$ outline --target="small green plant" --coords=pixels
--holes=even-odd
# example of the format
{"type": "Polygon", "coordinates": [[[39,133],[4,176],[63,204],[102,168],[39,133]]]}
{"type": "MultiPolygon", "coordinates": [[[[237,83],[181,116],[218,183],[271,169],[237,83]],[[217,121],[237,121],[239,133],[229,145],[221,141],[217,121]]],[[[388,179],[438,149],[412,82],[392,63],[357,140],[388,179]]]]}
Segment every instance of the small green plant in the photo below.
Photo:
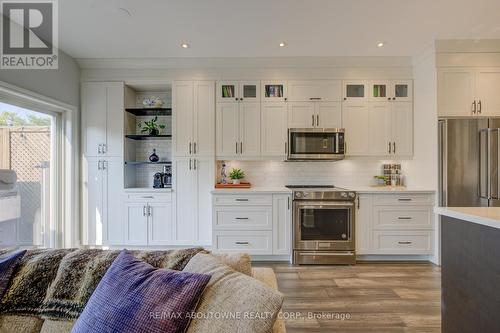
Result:
{"type": "Polygon", "coordinates": [[[156,115],[155,118],[154,118],[149,121],[144,121],[144,128],[140,122],[138,125],[140,129],[141,127],[141,133],[147,133],[150,135],[159,135],[159,130],[165,128],[165,124],[157,124],[158,118],[156,115]]]}
{"type": "Polygon", "coordinates": [[[233,168],[230,172],[229,177],[234,180],[237,179],[235,180],[243,179],[245,176],[245,174],[243,170],[239,169],[235,169],[233,168]]]}

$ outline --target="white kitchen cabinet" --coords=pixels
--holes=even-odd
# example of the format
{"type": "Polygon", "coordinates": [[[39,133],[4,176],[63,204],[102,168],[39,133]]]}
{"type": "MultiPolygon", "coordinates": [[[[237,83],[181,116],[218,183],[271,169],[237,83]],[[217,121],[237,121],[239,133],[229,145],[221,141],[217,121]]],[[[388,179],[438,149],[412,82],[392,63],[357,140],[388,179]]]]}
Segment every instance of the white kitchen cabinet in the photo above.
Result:
{"type": "Polygon", "coordinates": [[[214,187],[215,169],[215,161],[211,158],[178,158],[174,163],[173,177],[174,199],[174,213],[175,219],[173,240],[173,244],[180,245],[209,245],[211,241],[211,227],[212,223],[211,204],[211,192],[214,187]]]}
{"type": "Polygon", "coordinates": [[[291,197],[287,194],[280,194],[282,195],[275,194],[273,197],[273,237],[273,254],[280,254],[287,255],[291,253],[292,245],[292,232],[291,209],[291,197]]]}
{"type": "Polygon", "coordinates": [[[413,101],[413,87],[412,80],[374,80],[370,82],[368,92],[370,101],[413,101]]]}
{"type": "Polygon", "coordinates": [[[173,120],[173,139],[174,155],[179,157],[192,156],[213,156],[215,152],[215,103],[214,98],[215,84],[211,81],[175,81],[172,90],[173,120]]]}
{"type": "Polygon", "coordinates": [[[285,158],[287,154],[287,103],[276,102],[278,103],[262,103],[261,108],[261,155],[267,157],[274,157],[285,158]]]}
{"type": "Polygon", "coordinates": [[[341,80],[293,80],[287,82],[288,88],[288,101],[292,102],[311,101],[338,102],[342,97],[341,80]]]}
{"type": "Polygon", "coordinates": [[[429,255],[433,254],[434,221],[432,212],[433,206],[433,193],[427,193],[417,194],[400,192],[402,193],[359,194],[357,201],[356,228],[356,254],[361,255],[429,255]]]}
{"type": "Polygon", "coordinates": [[[342,128],[342,123],[341,102],[288,102],[288,128],[342,128]]]}
{"type": "Polygon", "coordinates": [[[134,245],[138,246],[143,245],[147,245],[148,241],[148,226],[147,205],[144,203],[126,203],[125,233],[126,235],[124,243],[127,245],[134,245]]]}
{"type": "Polygon", "coordinates": [[[291,212],[291,198],[289,194],[279,194],[254,193],[250,194],[213,194],[213,250],[225,252],[246,252],[253,255],[279,255],[291,256],[292,233],[291,212]]]}
{"type": "Polygon", "coordinates": [[[355,227],[356,253],[360,255],[369,254],[371,249],[372,230],[371,226],[372,210],[372,196],[364,194],[359,194],[356,200],[355,227]]]}
{"type": "Polygon", "coordinates": [[[342,112],[343,126],[345,129],[345,135],[346,155],[353,156],[363,156],[370,155],[370,147],[369,143],[370,131],[370,124],[369,120],[370,116],[370,110],[367,102],[344,102],[342,108],[343,108],[342,112]]]}
{"type": "Polygon", "coordinates": [[[109,245],[122,244],[124,239],[123,228],[123,211],[122,207],[123,185],[123,162],[121,158],[109,157],[85,157],[83,163],[83,221],[84,229],[82,242],[86,245],[109,245]]]}
{"type": "Polygon", "coordinates": [[[499,92],[500,82],[500,68],[488,68],[486,69],[480,69],[476,71],[476,92],[477,114],[481,116],[500,116],[500,96],[499,92]]]}
{"type": "Polygon", "coordinates": [[[276,81],[274,80],[270,81],[266,80],[261,82],[261,100],[264,102],[282,102],[287,101],[287,81],[276,81]]]}
{"type": "Polygon", "coordinates": [[[443,68],[438,70],[438,112],[439,116],[500,116],[500,98],[498,95],[498,87],[500,83],[500,68],[443,68]]]}
{"type": "Polygon", "coordinates": [[[152,202],[148,203],[149,207],[148,226],[148,245],[168,245],[172,243],[172,202],[164,203],[160,203],[152,202]]]}
{"type": "Polygon", "coordinates": [[[219,103],[217,107],[217,157],[222,158],[231,158],[235,159],[253,157],[259,157],[260,153],[261,107],[260,103],[253,103],[239,102],[237,103],[219,103]]]}
{"type": "Polygon", "coordinates": [[[413,155],[413,109],[412,102],[403,102],[395,101],[375,102],[372,101],[368,102],[345,102],[343,105],[342,117],[344,126],[346,133],[346,154],[350,156],[376,156],[407,157],[413,155]]]}
{"type": "Polygon", "coordinates": [[[87,156],[97,156],[116,157],[123,156],[124,152],[124,132],[123,128],[124,118],[124,86],[123,82],[84,82],[81,89],[82,101],[82,137],[84,154],[87,156]]]}
{"type": "Polygon", "coordinates": [[[219,81],[217,84],[217,103],[234,103],[239,101],[244,102],[260,102],[260,96],[261,92],[260,87],[260,81],[219,81]]]}

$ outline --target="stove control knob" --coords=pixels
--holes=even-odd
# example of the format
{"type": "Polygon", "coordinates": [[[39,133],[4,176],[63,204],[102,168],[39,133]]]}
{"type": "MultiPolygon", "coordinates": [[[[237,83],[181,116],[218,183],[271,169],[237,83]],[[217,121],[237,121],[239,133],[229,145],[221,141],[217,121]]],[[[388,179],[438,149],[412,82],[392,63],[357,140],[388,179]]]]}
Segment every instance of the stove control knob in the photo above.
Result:
{"type": "Polygon", "coordinates": [[[305,198],[309,196],[309,193],[308,192],[304,192],[303,195],[304,199],[305,198]]]}
{"type": "Polygon", "coordinates": [[[346,198],[347,198],[348,194],[345,192],[341,192],[341,197],[346,198]]]}
{"type": "Polygon", "coordinates": [[[295,196],[298,198],[301,198],[302,197],[302,193],[301,192],[297,192],[296,194],[295,192],[295,196]]]}
{"type": "Polygon", "coordinates": [[[353,192],[350,192],[349,195],[350,198],[355,198],[356,196],[357,195],[353,192]]]}

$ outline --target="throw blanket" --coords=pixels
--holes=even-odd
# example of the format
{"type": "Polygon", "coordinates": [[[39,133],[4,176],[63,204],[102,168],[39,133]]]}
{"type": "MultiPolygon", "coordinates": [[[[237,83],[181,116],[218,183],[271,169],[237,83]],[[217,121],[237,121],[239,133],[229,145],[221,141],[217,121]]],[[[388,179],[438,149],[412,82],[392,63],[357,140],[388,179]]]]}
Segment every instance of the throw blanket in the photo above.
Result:
{"type": "MultiPolygon", "coordinates": [[[[21,315],[38,315],[48,319],[75,319],[79,316],[96,287],[120,251],[112,250],[88,249],[65,249],[61,250],[29,250],[22,260],[8,290],[0,302],[0,312],[21,315]]],[[[165,268],[177,270],[182,270],[194,255],[204,250],[199,248],[164,251],[130,251],[138,258],[158,268],[165,268]]]]}
{"type": "Polygon", "coordinates": [[[16,183],[17,179],[17,175],[15,171],[7,169],[0,169],[0,184],[5,185],[12,185],[16,183]]]}

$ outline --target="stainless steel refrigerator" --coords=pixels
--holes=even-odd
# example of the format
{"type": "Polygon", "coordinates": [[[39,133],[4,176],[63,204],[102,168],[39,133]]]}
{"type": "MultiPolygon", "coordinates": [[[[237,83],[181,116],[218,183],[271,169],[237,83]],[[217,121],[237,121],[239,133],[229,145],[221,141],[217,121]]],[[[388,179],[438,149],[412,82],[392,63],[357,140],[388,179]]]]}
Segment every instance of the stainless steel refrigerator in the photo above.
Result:
{"type": "Polygon", "coordinates": [[[491,206],[500,207],[500,197],[499,184],[500,178],[498,173],[500,140],[500,118],[485,118],[481,119],[447,119],[439,120],[439,171],[440,206],[460,207],[491,206]]]}

